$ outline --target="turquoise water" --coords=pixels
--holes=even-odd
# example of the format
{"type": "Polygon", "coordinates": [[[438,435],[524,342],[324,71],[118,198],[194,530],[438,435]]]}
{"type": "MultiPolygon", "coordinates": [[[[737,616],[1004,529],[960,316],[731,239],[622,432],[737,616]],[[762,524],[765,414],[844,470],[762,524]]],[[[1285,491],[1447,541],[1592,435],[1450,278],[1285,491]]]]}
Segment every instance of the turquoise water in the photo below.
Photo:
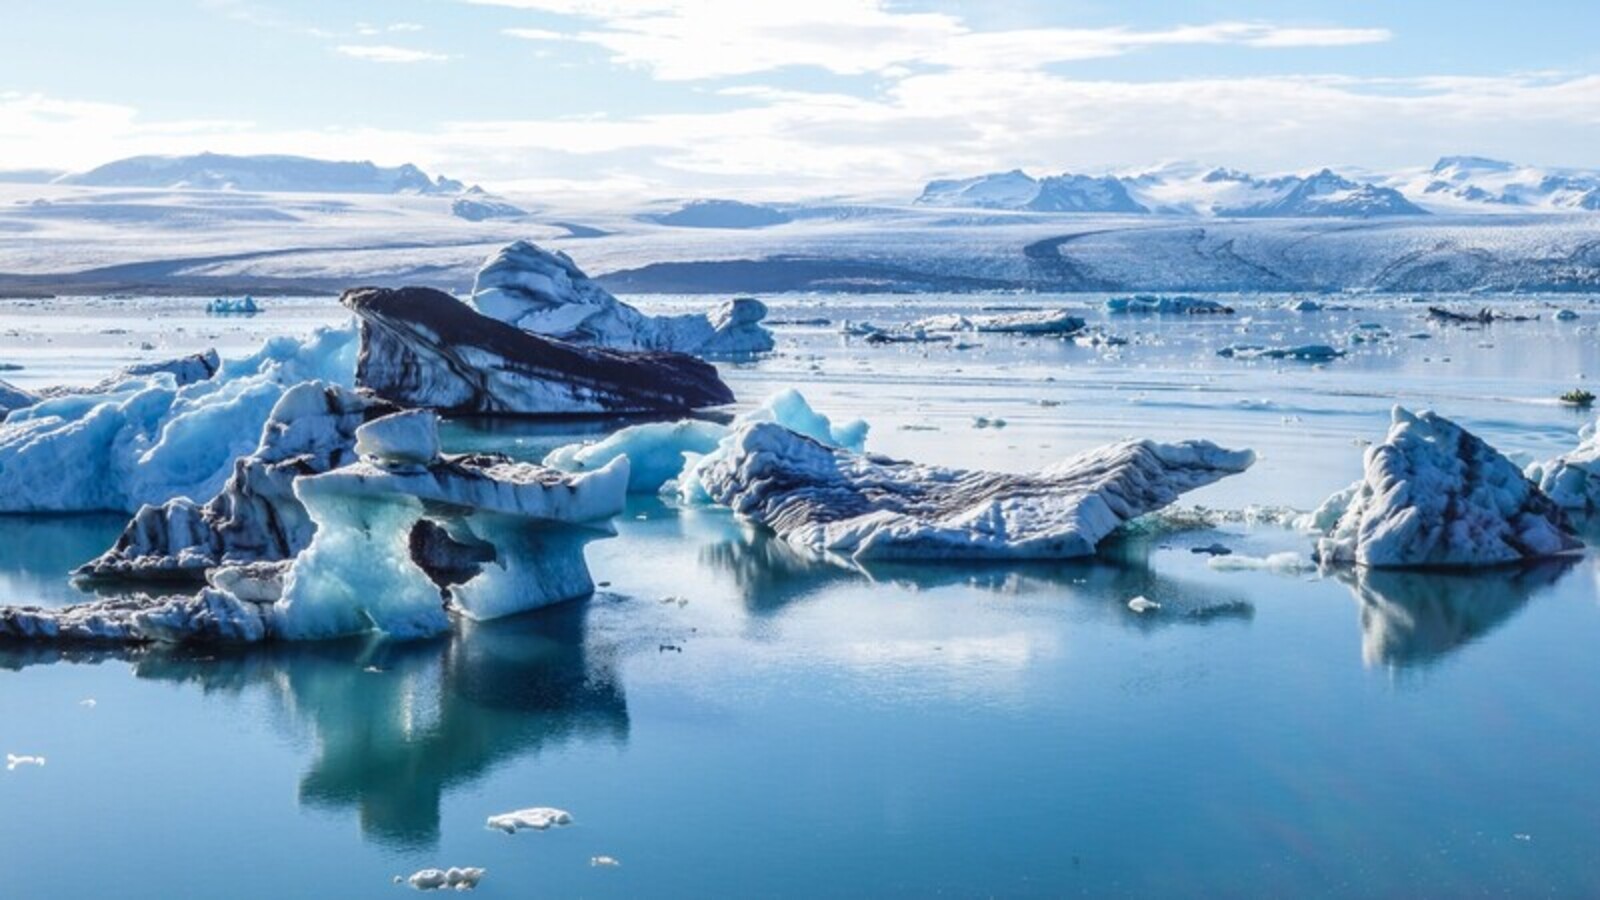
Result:
{"type": "MultiPolygon", "coordinates": [[[[392,878],[430,866],[485,866],[477,896],[1439,896],[1600,894],[1600,774],[1590,762],[1600,742],[1600,567],[1596,559],[1467,576],[1213,570],[1192,548],[1220,541],[1244,556],[1307,548],[1300,535],[1264,526],[1153,532],[1119,539],[1098,562],[1056,565],[851,568],[801,557],[721,514],[639,497],[588,559],[603,588],[591,599],[409,645],[366,641],[235,651],[154,648],[128,653],[0,647],[0,752],[45,756],[47,764],[0,771],[0,896],[410,897],[392,878]],[[532,805],[570,810],[574,825],[511,836],[484,828],[486,816],[532,805]],[[1163,606],[1140,616],[1125,605],[1140,594],[1163,606]]],[[[1359,474],[1360,440],[1379,438],[1394,393],[1457,416],[1503,448],[1536,456],[1567,448],[1584,417],[1547,401],[1600,364],[1592,333],[1543,322],[1491,334],[1450,332],[1320,368],[1225,363],[1203,350],[1217,334],[1166,331],[1117,358],[1039,341],[989,339],[973,351],[861,350],[824,331],[788,331],[777,359],[726,371],[746,403],[779,384],[799,383],[820,407],[874,420],[870,447],[935,461],[1023,468],[1144,426],[1156,436],[1202,436],[1262,451],[1259,467],[1194,497],[1215,506],[1311,502],[1359,474]],[[974,414],[1005,416],[1006,429],[972,429],[974,414]]],[[[66,602],[65,571],[116,535],[118,516],[0,521],[0,588],[9,602],[66,602]]],[[[500,447],[530,458],[596,425],[455,424],[454,448],[500,447]]],[[[1418,330],[1407,309],[1366,312],[1418,330]]]]}

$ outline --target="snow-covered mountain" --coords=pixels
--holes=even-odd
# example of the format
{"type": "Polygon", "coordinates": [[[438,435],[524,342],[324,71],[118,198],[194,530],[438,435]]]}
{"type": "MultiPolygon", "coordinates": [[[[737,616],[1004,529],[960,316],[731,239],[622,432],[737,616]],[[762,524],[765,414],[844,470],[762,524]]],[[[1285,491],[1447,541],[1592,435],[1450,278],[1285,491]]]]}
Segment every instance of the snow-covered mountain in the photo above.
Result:
{"type": "Polygon", "coordinates": [[[1428,169],[1397,173],[1388,181],[1393,186],[1421,198],[1426,204],[1453,211],[1600,211],[1600,171],[1530,166],[1476,156],[1445,156],[1428,169]]]}
{"type": "Polygon", "coordinates": [[[412,164],[384,168],[369,161],[333,161],[286,155],[235,156],[209,153],[184,156],[139,156],[116,160],[85,172],[61,176],[56,182],[76,186],[267,192],[375,194],[451,194],[465,191],[463,183],[443,176],[433,178],[412,164]]]}
{"type": "Polygon", "coordinates": [[[962,179],[931,181],[915,202],[920,205],[939,207],[1023,210],[1042,212],[1108,212],[1147,213],[1147,209],[1132,198],[1122,181],[1112,176],[1096,177],[1068,173],[1036,179],[1019,169],[962,179]]]}
{"type": "Polygon", "coordinates": [[[1069,173],[1037,179],[1019,170],[964,179],[930,182],[915,202],[925,206],[1055,212],[1201,215],[1222,217],[1341,218],[1426,214],[1426,210],[1413,203],[1395,188],[1351,180],[1325,168],[1308,176],[1289,175],[1263,179],[1231,169],[1201,170],[1197,167],[1177,165],[1129,176],[1088,176],[1069,173]]]}

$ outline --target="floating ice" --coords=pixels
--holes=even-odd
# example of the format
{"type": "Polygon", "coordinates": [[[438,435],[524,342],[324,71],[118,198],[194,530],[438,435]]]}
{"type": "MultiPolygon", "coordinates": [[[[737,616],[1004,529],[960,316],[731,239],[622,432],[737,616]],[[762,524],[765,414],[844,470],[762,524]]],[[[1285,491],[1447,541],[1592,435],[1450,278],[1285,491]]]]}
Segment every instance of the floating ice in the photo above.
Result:
{"type": "Polygon", "coordinates": [[[543,807],[535,807],[489,816],[487,820],[487,827],[511,834],[523,829],[545,830],[553,826],[562,826],[571,824],[572,818],[568,812],[559,809],[543,807]]]}
{"type": "Polygon", "coordinates": [[[311,380],[284,391],[260,429],[256,449],[234,462],[232,473],[220,491],[202,506],[185,497],[139,509],[112,549],[78,569],[77,575],[102,579],[145,579],[198,578],[207,570],[220,565],[281,560],[293,557],[309,544],[315,527],[292,489],[294,478],[332,470],[355,461],[356,431],[375,404],[341,387],[311,380]]]}
{"type": "Polygon", "coordinates": [[[1315,564],[1295,551],[1283,551],[1263,557],[1256,557],[1231,553],[1214,555],[1207,562],[1209,568],[1221,571],[1239,571],[1250,570],[1292,574],[1315,570],[1315,564]]]}
{"type": "Polygon", "coordinates": [[[1396,568],[1491,566],[1567,553],[1582,547],[1560,507],[1500,453],[1456,424],[1431,412],[1413,413],[1396,406],[1387,440],[1366,450],[1364,479],[1336,495],[1313,516],[1323,522],[1337,514],[1337,520],[1316,546],[1322,562],[1396,568]]]}
{"type": "Polygon", "coordinates": [[[1572,310],[1568,309],[1562,309],[1556,313],[1554,318],[1559,321],[1573,321],[1579,319],[1579,314],[1572,310]]]}
{"type": "Polygon", "coordinates": [[[629,490],[635,493],[654,493],[684,473],[691,457],[698,466],[740,425],[759,422],[773,422],[827,444],[859,452],[863,451],[869,424],[859,419],[836,426],[828,417],[815,411],[799,392],[789,388],[771,396],[758,407],[735,418],[731,426],[691,419],[674,423],[652,423],[624,428],[595,443],[565,445],[545,456],[544,465],[571,472],[592,471],[622,456],[629,459],[631,472],[629,490]]]}
{"type": "Polygon", "coordinates": [[[1102,538],[1126,521],[1170,504],[1178,495],[1247,469],[1255,457],[1248,451],[1228,451],[1207,442],[1161,443],[1128,440],[1083,453],[1037,473],[1019,474],[958,470],[898,461],[833,448],[772,423],[741,425],[696,471],[696,480],[706,498],[770,529],[791,544],[808,550],[861,559],[1071,558],[1091,555],[1102,538]]]}
{"type": "Polygon", "coordinates": [[[0,380],[0,421],[3,421],[5,414],[14,409],[30,406],[40,401],[39,396],[33,393],[17,387],[4,380],[0,380]]]}
{"type": "Polygon", "coordinates": [[[593,867],[620,867],[620,861],[613,857],[605,855],[592,856],[589,864],[593,867]]]}
{"type": "Polygon", "coordinates": [[[58,393],[28,407],[11,411],[0,426],[0,512],[119,510],[131,512],[146,504],[160,504],[173,497],[208,498],[217,493],[232,470],[236,459],[251,452],[272,409],[290,385],[313,379],[349,384],[354,365],[354,329],[320,329],[308,339],[273,338],[251,357],[223,362],[214,376],[182,385],[173,370],[125,377],[100,393],[58,393]]]}
{"type": "Polygon", "coordinates": [[[1132,611],[1139,614],[1160,609],[1162,605],[1141,595],[1130,599],[1127,603],[1127,607],[1132,611]]]}
{"type": "Polygon", "coordinates": [[[241,298],[218,298],[208,302],[205,308],[206,313],[216,315],[254,315],[262,311],[260,307],[252,297],[248,296],[241,298]]]}
{"type": "Polygon", "coordinates": [[[1238,344],[1220,348],[1216,354],[1224,358],[1291,360],[1317,362],[1333,360],[1344,356],[1346,352],[1327,345],[1316,344],[1272,347],[1260,345],[1238,344]]]}
{"type": "Polygon", "coordinates": [[[356,370],[357,384],[375,395],[405,407],[430,408],[453,414],[542,415],[684,411],[730,403],[734,397],[712,366],[691,356],[662,352],[631,352],[572,344],[533,334],[482,314],[447,294],[426,288],[368,289],[348,290],[340,300],[361,319],[361,348],[356,370]]]}
{"type": "Polygon", "coordinates": [[[1580,443],[1575,449],[1546,463],[1530,466],[1525,473],[1553,500],[1564,509],[1588,512],[1600,510],[1600,437],[1595,424],[1589,424],[1580,433],[1580,443]]]}
{"type": "Polygon", "coordinates": [[[1134,313],[1141,314],[1232,314],[1235,310],[1216,301],[1184,295],[1172,296],[1138,295],[1126,297],[1113,297],[1106,301],[1107,311],[1114,314],[1134,313]]]}
{"type": "Polygon", "coordinates": [[[518,328],[571,343],[588,344],[626,350],[663,350],[705,355],[760,353],[772,350],[775,343],[770,332],[760,324],[766,313],[765,305],[749,297],[728,301],[708,314],[651,317],[620,301],[583,273],[565,253],[548,251],[524,240],[501,248],[479,271],[469,303],[483,314],[518,328]]]}
{"type": "Polygon", "coordinates": [[[1063,310],[1044,311],[1025,311],[1005,314],[968,316],[954,314],[931,317],[914,322],[908,327],[914,331],[919,329],[928,332],[962,332],[1071,335],[1085,328],[1084,320],[1063,310]]]}
{"type": "Polygon", "coordinates": [[[46,763],[45,757],[34,755],[21,755],[6,753],[6,769],[11,772],[21,766],[30,766],[43,767],[46,763]]]}
{"type": "Polygon", "coordinates": [[[486,869],[475,867],[453,867],[443,870],[433,868],[421,870],[408,877],[405,882],[415,890],[452,890],[463,891],[475,889],[486,873],[486,869]]]}
{"type": "Polygon", "coordinates": [[[359,426],[356,430],[355,452],[362,458],[383,468],[410,469],[429,466],[439,460],[438,415],[430,410],[412,410],[386,416],[359,426]]]}
{"type": "MultiPolygon", "coordinates": [[[[278,633],[291,639],[326,638],[376,629],[400,638],[441,633],[448,625],[444,599],[471,619],[490,619],[585,595],[594,589],[582,552],[585,543],[610,533],[605,521],[622,511],[629,477],[627,460],[618,460],[596,471],[576,476],[497,457],[465,456],[444,459],[426,467],[391,469],[363,462],[295,480],[294,491],[316,525],[315,535],[284,577],[283,595],[273,609],[278,633]],[[419,535],[429,536],[418,560],[419,535]],[[450,562],[439,563],[438,554],[450,555],[450,562]],[[433,530],[418,530],[426,518],[433,530]]],[[[408,415],[406,429],[418,421],[408,415]]]]}

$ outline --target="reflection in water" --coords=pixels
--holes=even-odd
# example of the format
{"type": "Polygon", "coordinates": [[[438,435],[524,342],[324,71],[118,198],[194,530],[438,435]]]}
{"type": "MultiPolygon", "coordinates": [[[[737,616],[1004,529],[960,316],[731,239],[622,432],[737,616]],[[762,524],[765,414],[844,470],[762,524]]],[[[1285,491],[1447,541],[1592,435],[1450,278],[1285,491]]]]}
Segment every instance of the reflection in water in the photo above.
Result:
{"type": "Polygon", "coordinates": [[[1339,571],[1336,576],[1350,587],[1360,606],[1363,660],[1366,664],[1399,667],[1428,665],[1501,626],[1537,593],[1553,584],[1574,565],[1573,559],[1556,559],[1533,565],[1479,571],[1470,573],[1356,569],[1339,571]]]}
{"type": "Polygon", "coordinates": [[[84,562],[97,556],[113,544],[127,522],[127,516],[118,512],[68,515],[0,515],[0,604],[58,606],[92,599],[71,584],[67,574],[84,562]]]}
{"type": "Polygon", "coordinates": [[[963,586],[1005,595],[1060,593],[1100,604],[1123,619],[1145,628],[1178,621],[1202,622],[1220,619],[1250,619],[1254,613],[1253,606],[1239,594],[1160,575],[1148,566],[1151,543],[1143,538],[1108,542],[1096,558],[1072,561],[864,563],[833,556],[819,556],[800,550],[762,530],[750,528],[727,516],[697,515],[689,535],[702,541],[697,558],[704,569],[729,575],[746,609],[757,615],[775,614],[791,604],[843,583],[891,584],[905,590],[919,590],[963,586]],[[1126,601],[1141,594],[1162,604],[1158,614],[1128,615],[1126,601]]]}
{"type": "MultiPolygon", "coordinates": [[[[273,694],[292,723],[309,727],[317,742],[316,756],[300,783],[300,799],[309,806],[358,809],[364,835],[387,844],[415,848],[437,843],[442,794],[486,773],[495,763],[571,741],[626,742],[629,731],[628,713],[611,648],[589,646],[585,634],[586,603],[565,603],[525,616],[488,623],[462,623],[451,638],[424,642],[318,642],[274,645],[234,651],[158,647],[115,654],[132,660],[137,677],[192,684],[209,693],[261,689],[273,694]]],[[[0,668],[61,660],[98,661],[114,654],[18,647],[0,647],[0,668]]]]}

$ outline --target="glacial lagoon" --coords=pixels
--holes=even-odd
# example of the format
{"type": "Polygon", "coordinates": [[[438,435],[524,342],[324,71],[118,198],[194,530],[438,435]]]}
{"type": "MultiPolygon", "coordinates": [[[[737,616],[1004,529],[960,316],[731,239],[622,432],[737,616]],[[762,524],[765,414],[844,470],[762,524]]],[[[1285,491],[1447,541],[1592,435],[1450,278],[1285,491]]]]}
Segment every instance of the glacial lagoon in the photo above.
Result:
{"type": "MultiPolygon", "coordinates": [[[[45,759],[0,771],[0,852],[15,896],[410,896],[391,879],[431,866],[483,866],[480,896],[765,896],[1410,894],[1595,894],[1600,778],[1587,763],[1600,739],[1593,685],[1600,683],[1600,577],[1594,554],[1533,567],[1460,574],[1319,572],[1309,565],[1228,566],[1195,549],[1221,543],[1235,560],[1310,553],[1307,536],[1241,512],[1251,507],[1309,509],[1359,476],[1364,444],[1382,439],[1393,403],[1446,414],[1521,463],[1570,451],[1593,414],[1555,400],[1600,374],[1600,308],[1579,297],[1453,297],[1452,310],[1488,305],[1540,318],[1475,327],[1431,323],[1411,298],[1317,298],[1334,309],[1297,313],[1283,296],[1225,296],[1235,316],[1112,316],[1099,296],[793,295],[767,298],[779,338],[775,355],[719,366],[745,409],[790,386],[834,418],[869,420],[871,451],[946,465],[1025,471],[1120,437],[1201,438],[1258,452],[1254,468],[1183,498],[1213,514],[1164,517],[1114,539],[1092,563],[853,566],[804,556],[720,512],[637,496],[587,558],[600,587],[594,597],[416,642],[340,641],[248,649],[0,647],[0,752],[45,759]],[[888,326],[932,315],[1013,306],[1072,308],[1128,343],[1093,347],[1043,336],[957,334],[950,342],[873,345],[839,334],[845,320],[888,326]],[[1349,351],[1324,364],[1217,356],[1229,344],[1319,344],[1349,351]],[[534,805],[570,810],[572,825],[508,835],[484,827],[488,816],[534,805]],[[1142,614],[1127,607],[1139,595],[1162,605],[1142,614]]],[[[94,381],[119,365],[216,347],[226,356],[247,353],[265,337],[344,320],[332,298],[276,299],[251,320],[210,319],[192,298],[45,301],[0,312],[0,351],[19,387],[94,381]]],[[[84,599],[66,573],[113,542],[125,515],[0,518],[0,602],[57,605],[84,599]]],[[[619,422],[464,420],[447,423],[447,450],[493,450],[529,460],[619,422]]],[[[704,306],[703,298],[632,297],[650,312],[704,306]]]]}

